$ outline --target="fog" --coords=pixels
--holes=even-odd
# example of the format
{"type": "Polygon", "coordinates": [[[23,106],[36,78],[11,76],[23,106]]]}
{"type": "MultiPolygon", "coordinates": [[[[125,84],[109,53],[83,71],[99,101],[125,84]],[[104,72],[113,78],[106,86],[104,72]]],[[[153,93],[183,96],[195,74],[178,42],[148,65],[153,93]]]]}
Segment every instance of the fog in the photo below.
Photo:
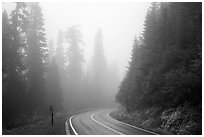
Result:
{"type": "Polygon", "coordinates": [[[45,22],[46,33],[48,39],[52,39],[56,42],[57,35],[59,30],[65,30],[69,27],[73,25],[81,25],[80,28],[83,37],[83,41],[85,45],[84,51],[84,55],[86,62],[86,67],[90,61],[93,54],[94,44],[94,37],[98,29],[101,29],[103,36],[103,41],[104,53],[106,58],[109,65],[113,62],[117,62],[120,79],[124,76],[128,62],[130,58],[133,42],[136,36],[140,34],[143,28],[144,20],[149,3],[137,3],[125,2],[121,3],[107,2],[100,2],[96,3],[92,2],[86,2],[84,3],[77,2],[73,3],[41,3],[42,9],[44,14],[45,22]]]}
{"type": "MultiPolygon", "coordinates": [[[[56,44],[57,40],[57,35],[59,30],[65,31],[69,27],[74,25],[78,25],[82,36],[83,45],[83,55],[85,60],[82,65],[84,73],[85,78],[88,83],[85,87],[82,86],[77,96],[83,96],[84,92],[88,99],[84,102],[90,101],[90,97],[97,102],[110,103],[115,101],[115,94],[117,93],[120,82],[124,76],[128,66],[128,61],[130,61],[131,52],[134,39],[142,32],[143,26],[145,16],[149,3],[90,3],[41,3],[44,15],[45,21],[45,25],[48,39],[53,39],[56,44]],[[99,28],[102,36],[97,41],[97,35],[99,28]],[[98,79],[94,78],[98,75],[98,79]],[[86,95],[85,90],[87,93],[86,95]]],[[[66,95],[68,90],[69,92],[69,87],[64,87],[64,92],[66,95]]],[[[65,105],[70,103],[65,101],[65,105]]],[[[80,99],[76,99],[77,101],[82,100],[80,99]]],[[[79,82],[73,82],[73,84],[79,82]]],[[[97,104],[92,102],[91,104],[97,104]]],[[[67,85],[66,81],[64,84],[67,85]]]]}
{"type": "Polygon", "coordinates": [[[80,134],[156,134],[148,131],[152,131],[161,134],[202,134],[202,24],[202,3],[196,2],[162,2],[142,3],[122,1],[116,2],[81,2],[77,0],[72,2],[23,2],[3,3],[2,10],[2,124],[3,134],[34,134],[39,134],[43,131],[47,134],[56,134],[60,129],[64,135],[64,128],[67,135],[70,128],[70,134],[77,134],[73,128],[80,129],[80,134]],[[116,119],[141,128],[131,128],[126,124],[117,123],[116,119]]]}
{"type": "MultiPolygon", "coordinates": [[[[74,108],[88,107],[115,106],[115,96],[118,91],[120,83],[125,75],[131,55],[132,47],[135,38],[139,36],[143,29],[143,25],[145,17],[149,4],[150,3],[139,3],[123,2],[119,3],[109,2],[100,2],[96,3],[92,2],[76,2],[58,3],[40,3],[40,4],[45,31],[48,51],[48,63],[46,64],[47,68],[45,72],[43,72],[45,75],[46,101],[48,105],[53,104],[58,107],[60,106],[55,102],[61,102],[63,108],[69,109],[74,108]]],[[[16,4],[12,3],[3,3],[3,9],[7,10],[9,16],[16,4]]],[[[32,3],[28,3],[28,11],[32,9],[32,3]]],[[[29,48],[29,42],[28,44],[28,50],[29,48]]]]}

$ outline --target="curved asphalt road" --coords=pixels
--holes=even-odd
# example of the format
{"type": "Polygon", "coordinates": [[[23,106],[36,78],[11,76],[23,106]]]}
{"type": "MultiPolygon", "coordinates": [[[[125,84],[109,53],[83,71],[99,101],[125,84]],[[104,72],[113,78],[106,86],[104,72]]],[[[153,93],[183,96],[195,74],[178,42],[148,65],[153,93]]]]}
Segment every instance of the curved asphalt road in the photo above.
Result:
{"type": "Polygon", "coordinates": [[[154,135],[155,133],[136,127],[122,122],[116,120],[112,118],[109,114],[109,113],[114,110],[108,110],[104,111],[92,111],[84,113],[79,114],[71,117],[71,118],[66,121],[66,125],[67,127],[69,123],[69,125],[74,134],[81,135],[154,135]]]}

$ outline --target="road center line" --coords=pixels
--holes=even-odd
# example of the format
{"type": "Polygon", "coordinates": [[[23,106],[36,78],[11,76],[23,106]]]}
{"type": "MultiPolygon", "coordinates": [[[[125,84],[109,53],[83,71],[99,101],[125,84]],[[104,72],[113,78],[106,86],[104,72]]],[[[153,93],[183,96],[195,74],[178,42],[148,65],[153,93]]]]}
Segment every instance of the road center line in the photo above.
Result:
{"type": "Polygon", "coordinates": [[[97,113],[100,113],[98,112],[95,113],[91,115],[91,119],[100,125],[116,133],[120,135],[126,135],[124,133],[117,131],[114,129],[98,121],[94,119],[94,115],[97,113]]]}
{"type": "Polygon", "coordinates": [[[159,134],[146,130],[132,125],[128,124],[113,118],[109,115],[110,113],[111,112],[107,113],[107,117],[112,119],[125,125],[136,129],[144,131],[148,133],[154,134],[155,135],[159,135],[159,134]]]}

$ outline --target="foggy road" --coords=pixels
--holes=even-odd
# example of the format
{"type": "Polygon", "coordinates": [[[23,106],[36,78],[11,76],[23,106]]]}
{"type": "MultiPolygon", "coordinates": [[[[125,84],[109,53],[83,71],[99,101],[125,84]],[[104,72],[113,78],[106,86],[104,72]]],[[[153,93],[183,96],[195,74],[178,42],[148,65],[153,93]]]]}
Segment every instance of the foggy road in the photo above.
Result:
{"type": "Polygon", "coordinates": [[[74,134],[79,135],[154,135],[155,133],[136,127],[122,122],[116,120],[112,118],[109,114],[109,113],[114,110],[106,110],[104,111],[92,111],[84,113],[79,114],[71,117],[71,118],[66,121],[66,125],[70,124],[68,125],[72,128],[70,128],[74,134]]]}

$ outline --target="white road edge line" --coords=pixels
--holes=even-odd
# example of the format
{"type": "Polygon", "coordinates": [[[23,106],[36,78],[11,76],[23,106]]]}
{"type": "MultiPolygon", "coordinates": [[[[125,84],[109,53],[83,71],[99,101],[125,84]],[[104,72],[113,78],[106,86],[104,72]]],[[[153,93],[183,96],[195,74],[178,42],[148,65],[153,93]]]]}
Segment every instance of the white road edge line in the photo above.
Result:
{"type": "Polygon", "coordinates": [[[155,135],[159,135],[159,134],[146,130],[132,125],[128,124],[113,118],[109,115],[110,113],[111,112],[107,113],[107,117],[108,117],[123,124],[124,124],[133,128],[141,130],[155,135]]]}
{"type": "Polygon", "coordinates": [[[68,121],[69,119],[69,123],[71,127],[73,132],[74,132],[75,135],[79,135],[78,134],[74,128],[71,121],[74,116],[75,115],[72,116],[68,119],[67,119],[65,123],[66,129],[65,127],[66,133],[67,134],[69,134],[69,130],[67,129],[69,129],[68,125],[68,121]]]}
{"type": "Polygon", "coordinates": [[[91,115],[91,119],[100,125],[116,133],[120,135],[126,135],[124,133],[114,130],[116,129],[111,128],[108,126],[94,119],[94,115],[97,113],[99,112],[97,112],[91,115]]]}

